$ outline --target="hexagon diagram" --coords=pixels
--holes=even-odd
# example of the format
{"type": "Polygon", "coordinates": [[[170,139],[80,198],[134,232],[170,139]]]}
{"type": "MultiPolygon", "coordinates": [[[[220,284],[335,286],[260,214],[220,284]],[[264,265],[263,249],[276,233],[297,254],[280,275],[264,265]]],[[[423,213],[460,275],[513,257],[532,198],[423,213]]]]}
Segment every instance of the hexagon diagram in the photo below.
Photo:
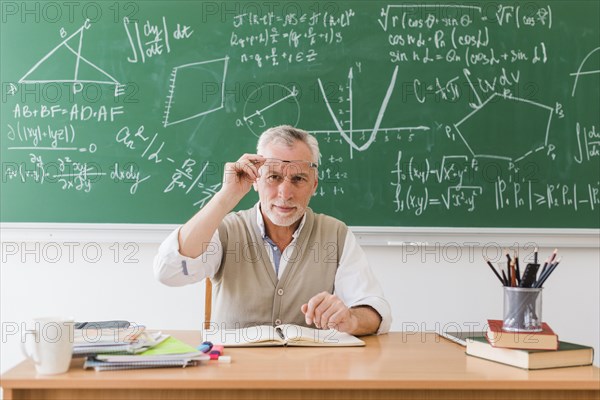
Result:
{"type": "Polygon", "coordinates": [[[537,151],[544,149],[548,144],[548,136],[554,110],[550,107],[530,100],[495,93],[476,109],[454,125],[455,129],[473,157],[480,158],[492,158],[516,162],[537,151]]]}

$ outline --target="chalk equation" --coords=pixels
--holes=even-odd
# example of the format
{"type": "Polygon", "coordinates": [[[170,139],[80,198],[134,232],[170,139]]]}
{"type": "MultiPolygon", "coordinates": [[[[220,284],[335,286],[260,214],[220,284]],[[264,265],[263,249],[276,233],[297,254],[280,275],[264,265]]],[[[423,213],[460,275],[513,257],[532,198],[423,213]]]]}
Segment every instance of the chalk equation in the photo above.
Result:
{"type": "MultiPolygon", "coordinates": [[[[287,124],[305,129],[318,138],[321,151],[314,208],[358,225],[466,226],[483,219],[501,227],[504,219],[537,226],[580,227],[599,227],[600,193],[600,48],[597,41],[599,4],[592,2],[436,3],[374,2],[176,2],[171,6],[141,0],[126,8],[108,4],[95,5],[99,15],[43,17],[34,23],[15,6],[3,18],[0,136],[1,140],[3,217],[13,221],[45,219],[33,203],[41,197],[57,211],[57,222],[76,212],[75,220],[98,222],[81,207],[61,208],[66,198],[100,204],[115,196],[123,222],[181,222],[209,202],[222,187],[223,164],[255,150],[257,136],[271,126],[287,124]]],[[[244,201],[249,204],[257,198],[252,191],[244,201]]]]}

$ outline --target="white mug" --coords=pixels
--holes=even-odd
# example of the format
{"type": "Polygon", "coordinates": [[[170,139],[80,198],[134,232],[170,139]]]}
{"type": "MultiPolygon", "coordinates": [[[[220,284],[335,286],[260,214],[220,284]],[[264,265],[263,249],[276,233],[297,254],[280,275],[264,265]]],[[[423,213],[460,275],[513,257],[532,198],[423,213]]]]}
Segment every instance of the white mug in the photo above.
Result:
{"type": "Polygon", "coordinates": [[[74,337],[74,320],[71,318],[55,317],[33,318],[34,328],[25,330],[24,334],[24,339],[21,344],[23,354],[34,362],[37,373],[47,375],[59,374],[66,372],[69,368],[72,356],[74,337]],[[29,354],[27,343],[27,339],[30,335],[34,337],[33,347],[33,351],[29,354]]]}

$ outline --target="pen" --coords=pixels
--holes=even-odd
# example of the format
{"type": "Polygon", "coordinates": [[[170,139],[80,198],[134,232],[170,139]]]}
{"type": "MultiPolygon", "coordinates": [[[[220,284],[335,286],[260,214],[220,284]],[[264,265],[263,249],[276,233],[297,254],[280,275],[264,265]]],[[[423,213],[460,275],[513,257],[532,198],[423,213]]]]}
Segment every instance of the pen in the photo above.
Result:
{"type": "Polygon", "coordinates": [[[275,330],[282,340],[285,340],[285,337],[280,327],[277,327],[275,330]]]}
{"type": "Polygon", "coordinates": [[[538,248],[536,247],[534,251],[534,264],[538,264],[538,248]]]}

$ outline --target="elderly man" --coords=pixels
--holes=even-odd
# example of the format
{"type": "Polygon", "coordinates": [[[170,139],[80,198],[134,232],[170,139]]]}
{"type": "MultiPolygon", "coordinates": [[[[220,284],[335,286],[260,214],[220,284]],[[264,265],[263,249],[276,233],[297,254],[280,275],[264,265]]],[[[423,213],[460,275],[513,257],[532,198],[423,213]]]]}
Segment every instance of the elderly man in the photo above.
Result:
{"type": "Polygon", "coordinates": [[[212,320],[222,328],[239,328],[264,324],[278,325],[288,323],[325,329],[332,328],[355,335],[362,335],[388,332],[391,324],[390,308],[362,250],[345,224],[335,218],[312,212],[308,204],[318,185],[318,163],[320,155],[317,140],[305,131],[288,126],[279,126],[266,130],[259,139],[256,154],[244,154],[235,162],[226,163],[222,188],[201,210],[163,242],[155,259],[155,275],[164,285],[177,286],[198,282],[208,277],[214,284],[214,310],[212,320]],[[231,212],[252,187],[259,193],[259,202],[250,210],[231,212]]]}

